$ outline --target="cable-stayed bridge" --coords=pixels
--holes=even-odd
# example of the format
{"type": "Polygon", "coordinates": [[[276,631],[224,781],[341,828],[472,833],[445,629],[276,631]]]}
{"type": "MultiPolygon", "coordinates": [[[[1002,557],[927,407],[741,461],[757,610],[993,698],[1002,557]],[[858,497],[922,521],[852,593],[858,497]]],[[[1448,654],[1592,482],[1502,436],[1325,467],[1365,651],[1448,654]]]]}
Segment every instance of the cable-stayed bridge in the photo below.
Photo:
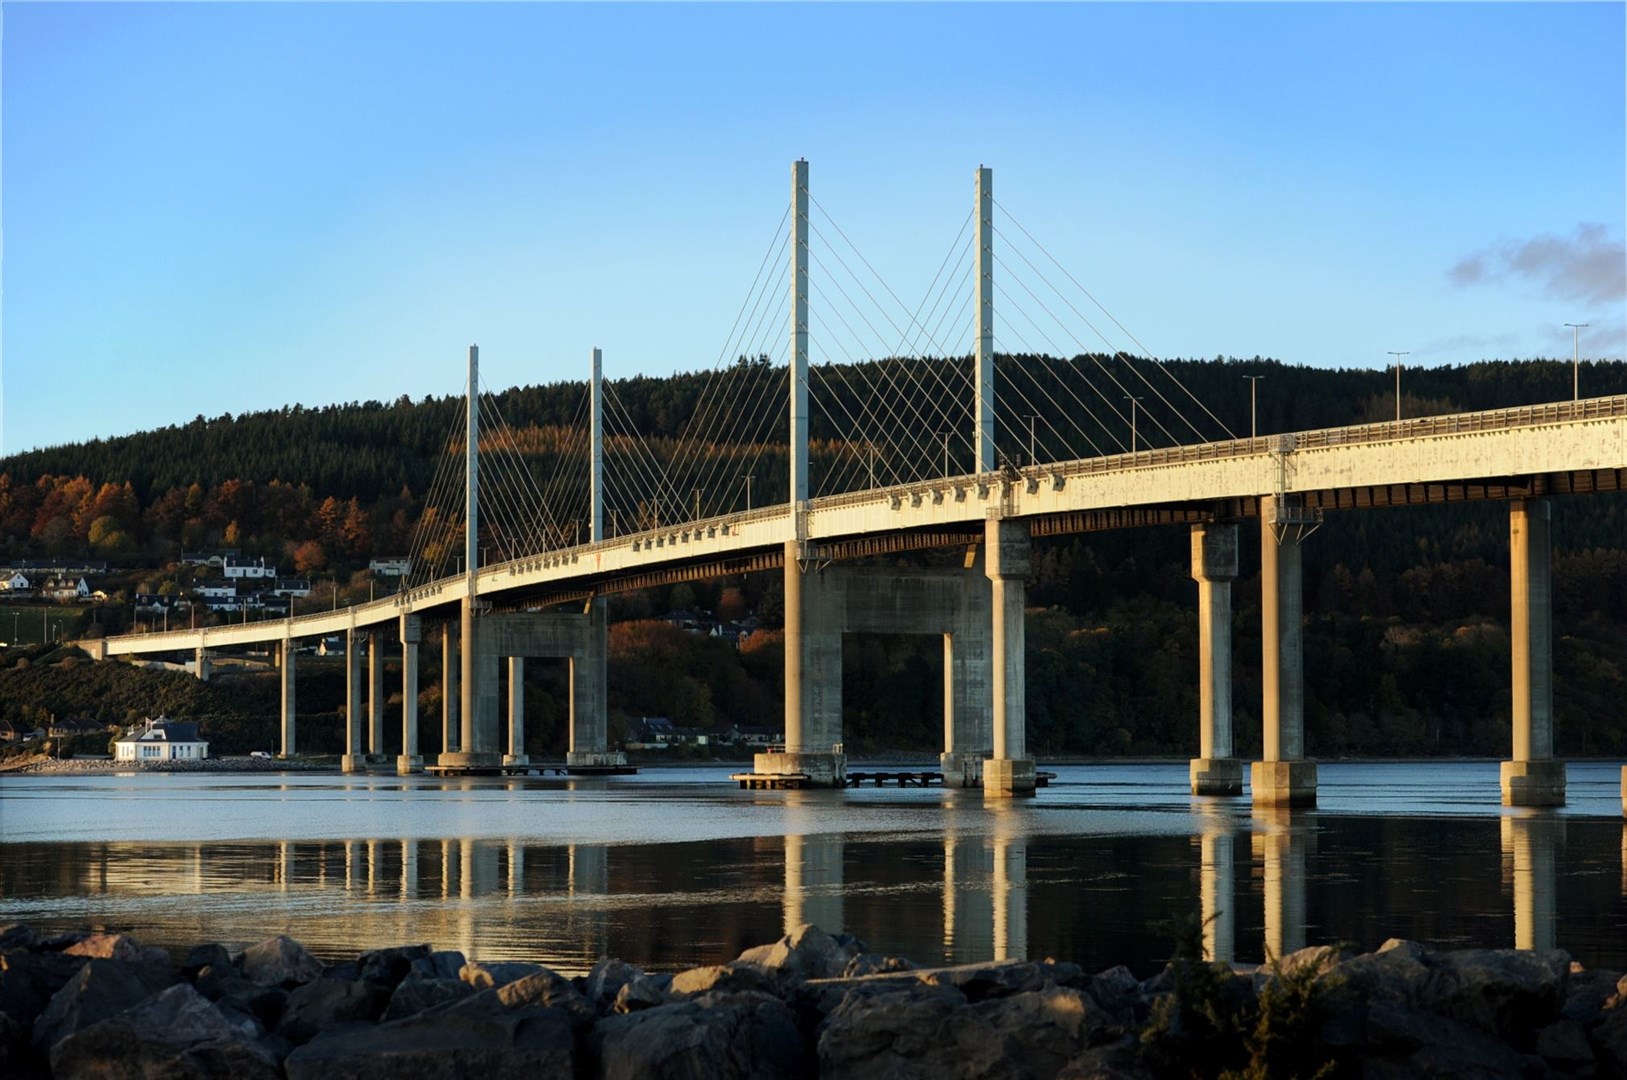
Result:
{"type": "Polygon", "coordinates": [[[433,634],[444,651],[443,750],[431,767],[479,772],[524,765],[523,660],[569,657],[572,676],[570,765],[587,771],[623,765],[606,738],[605,597],[614,592],[740,572],[780,571],[785,583],[786,752],[758,755],[756,773],[793,785],[842,783],[841,637],[844,632],[934,633],[945,640],[944,778],[1005,795],[1033,791],[1035,769],[1025,747],[1023,604],[1032,537],[1126,527],[1187,526],[1199,594],[1202,717],[1191,782],[1196,793],[1240,794],[1244,770],[1232,747],[1230,581],[1236,576],[1240,521],[1260,523],[1264,623],[1264,760],[1251,766],[1252,797],[1261,804],[1314,802],[1316,765],[1304,757],[1299,547],[1328,513],[1435,501],[1506,500],[1511,519],[1514,728],[1502,797],[1519,805],[1563,802],[1564,764],[1553,760],[1547,499],[1621,489],[1627,472],[1627,396],[1407,420],[1365,426],[1238,438],[994,200],[991,170],[977,170],[974,205],[920,304],[909,309],[809,192],[807,162],[792,166],[792,197],[715,367],[675,438],[655,439],[602,376],[598,349],[576,424],[554,429],[512,427],[480,384],[477,349],[470,347],[464,414],[452,431],[413,544],[411,584],[396,597],[281,621],[114,637],[86,644],[101,657],[191,651],[204,678],[210,651],[271,642],[281,657],[283,754],[295,752],[295,642],[316,636],[347,636],[347,768],[418,769],[417,651],[433,634]],[[405,656],[402,755],[383,759],[383,636],[398,636],[405,656]],[[964,550],[961,568],[901,570],[855,560],[931,548],[964,550]],[[506,739],[498,666],[510,665],[506,739]],[[995,300],[1016,316],[997,342],[995,300]],[[776,315],[776,295],[789,298],[789,333],[776,315]]]}

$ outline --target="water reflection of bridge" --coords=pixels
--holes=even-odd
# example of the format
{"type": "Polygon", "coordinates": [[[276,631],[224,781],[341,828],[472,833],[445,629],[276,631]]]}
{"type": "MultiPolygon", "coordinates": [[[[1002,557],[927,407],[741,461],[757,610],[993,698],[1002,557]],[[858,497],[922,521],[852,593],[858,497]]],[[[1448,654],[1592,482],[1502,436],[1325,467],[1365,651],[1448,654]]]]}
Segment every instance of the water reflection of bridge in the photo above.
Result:
{"type": "MultiPolygon", "coordinates": [[[[172,932],[190,940],[217,937],[216,914],[241,934],[288,932],[326,955],[419,940],[475,956],[537,958],[565,970],[587,970],[599,957],[623,952],[659,966],[727,959],[733,943],[756,943],[808,921],[833,932],[855,929],[879,950],[904,951],[931,963],[931,919],[938,920],[941,959],[954,964],[1026,958],[1030,950],[1030,896],[1066,886],[1029,875],[1030,836],[1023,814],[998,813],[951,822],[941,835],[941,860],[918,849],[896,882],[877,883],[874,840],[796,829],[816,819],[791,820],[788,835],[743,842],[715,882],[678,869],[688,887],[673,890],[670,878],[683,861],[669,846],[549,845],[510,839],[361,839],[177,845],[160,857],[119,844],[85,845],[85,853],[58,869],[69,896],[118,899],[126,913],[161,898],[172,932]],[[887,907],[886,924],[909,918],[905,947],[877,934],[878,904],[887,907]],[[263,910],[263,928],[242,912],[263,910]],[[694,936],[673,942],[679,927],[694,936]]],[[[1205,952],[1219,961],[1268,959],[1351,932],[1319,908],[1338,890],[1364,888],[1362,867],[1335,867],[1317,859],[1318,815],[1313,811],[1257,811],[1251,816],[1208,815],[1192,840],[1190,909],[1203,919],[1205,952]],[[1239,928],[1260,928],[1259,941],[1239,941],[1239,928]]],[[[1500,818],[1501,882],[1512,918],[1512,946],[1553,949],[1557,942],[1557,879],[1566,821],[1550,814],[1533,813],[1500,818]]],[[[1623,827],[1622,893],[1627,896],[1627,831],[1623,827]]],[[[8,877],[7,892],[28,893],[8,877]]],[[[1426,891],[1442,884],[1425,881],[1411,886],[1426,891]]]]}

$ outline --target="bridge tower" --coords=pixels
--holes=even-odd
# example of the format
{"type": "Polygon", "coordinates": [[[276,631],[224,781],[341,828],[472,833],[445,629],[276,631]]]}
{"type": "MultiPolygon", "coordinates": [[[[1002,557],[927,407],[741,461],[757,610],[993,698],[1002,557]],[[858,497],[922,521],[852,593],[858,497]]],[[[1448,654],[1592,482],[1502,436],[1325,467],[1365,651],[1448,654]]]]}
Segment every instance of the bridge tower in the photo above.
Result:
{"type": "Polygon", "coordinates": [[[974,443],[977,458],[974,471],[983,473],[997,469],[995,415],[994,327],[993,294],[993,194],[992,169],[980,166],[976,175],[977,250],[976,257],[977,298],[975,320],[975,424],[974,443]]]}

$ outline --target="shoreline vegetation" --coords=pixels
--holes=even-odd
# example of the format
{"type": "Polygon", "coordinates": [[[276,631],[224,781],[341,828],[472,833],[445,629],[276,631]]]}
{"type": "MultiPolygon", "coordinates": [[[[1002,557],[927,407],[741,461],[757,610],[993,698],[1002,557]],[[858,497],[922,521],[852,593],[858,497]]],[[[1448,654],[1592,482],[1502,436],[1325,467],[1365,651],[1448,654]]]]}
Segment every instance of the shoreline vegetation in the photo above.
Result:
{"type": "Polygon", "coordinates": [[[804,925],[727,963],[662,974],[606,957],[583,976],[568,977],[537,964],[478,959],[417,943],[322,960],[285,935],[243,947],[201,942],[180,958],[115,932],[83,930],[51,936],[22,924],[0,927],[0,1071],[12,1077],[127,1076],[276,1078],[538,1076],[610,1078],[1001,1077],[1067,1080],[1267,1080],[1274,1077],[1413,1076],[1617,1076],[1627,1074],[1627,979],[1617,972],[1585,969],[1560,950],[1436,950],[1394,938],[1366,955],[1332,946],[1308,947],[1258,967],[1204,962],[1201,925],[1192,920],[1167,929],[1175,943],[1169,965],[1143,980],[1121,965],[1093,975],[1066,961],[1013,959],[933,969],[870,952],[855,938],[804,925]]]}

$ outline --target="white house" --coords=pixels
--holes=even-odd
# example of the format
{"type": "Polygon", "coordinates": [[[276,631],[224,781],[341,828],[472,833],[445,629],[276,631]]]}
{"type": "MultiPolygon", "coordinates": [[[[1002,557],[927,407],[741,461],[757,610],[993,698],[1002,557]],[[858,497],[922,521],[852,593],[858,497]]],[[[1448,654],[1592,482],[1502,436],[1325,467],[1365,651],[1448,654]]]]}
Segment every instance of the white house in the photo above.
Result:
{"type": "Polygon", "coordinates": [[[409,557],[383,557],[370,560],[369,567],[370,571],[376,575],[387,577],[401,577],[406,576],[410,573],[411,561],[409,557]]]}
{"type": "Polygon", "coordinates": [[[91,598],[91,591],[85,579],[81,577],[76,581],[70,578],[58,578],[47,582],[43,591],[48,597],[61,603],[69,603],[87,601],[91,598]]]}
{"type": "Polygon", "coordinates": [[[147,719],[142,725],[131,729],[114,744],[116,761],[141,763],[154,761],[199,760],[208,758],[208,742],[199,738],[198,728],[195,722],[172,721],[162,716],[155,719],[147,719]]]}
{"type": "Polygon", "coordinates": [[[225,559],[222,569],[224,576],[229,579],[276,579],[276,565],[268,565],[265,559],[247,560],[233,555],[225,559]]]}
{"type": "Polygon", "coordinates": [[[32,585],[29,578],[21,572],[14,572],[0,579],[0,591],[5,591],[18,593],[31,591],[32,585]]]}

